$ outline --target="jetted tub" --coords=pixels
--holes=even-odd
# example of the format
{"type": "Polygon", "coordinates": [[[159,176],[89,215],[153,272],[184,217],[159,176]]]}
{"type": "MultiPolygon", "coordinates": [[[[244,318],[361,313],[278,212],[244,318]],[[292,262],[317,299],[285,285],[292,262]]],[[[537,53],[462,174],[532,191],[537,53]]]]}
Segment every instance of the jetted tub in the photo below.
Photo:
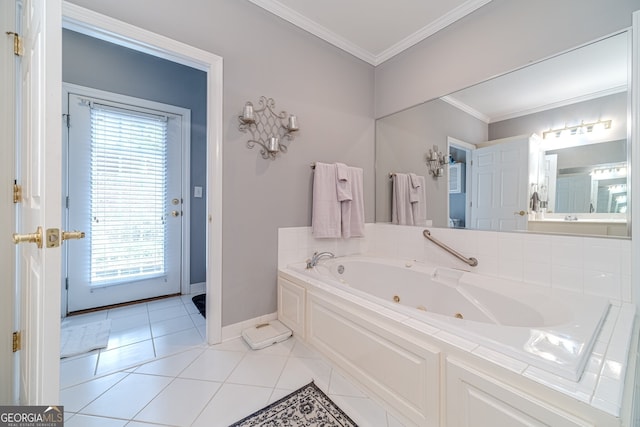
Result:
{"type": "Polygon", "coordinates": [[[356,256],[321,260],[315,268],[307,269],[303,263],[290,265],[290,270],[400,312],[408,316],[490,348],[572,381],[580,379],[602,323],[610,306],[607,299],[533,286],[507,280],[416,262],[356,256]]]}

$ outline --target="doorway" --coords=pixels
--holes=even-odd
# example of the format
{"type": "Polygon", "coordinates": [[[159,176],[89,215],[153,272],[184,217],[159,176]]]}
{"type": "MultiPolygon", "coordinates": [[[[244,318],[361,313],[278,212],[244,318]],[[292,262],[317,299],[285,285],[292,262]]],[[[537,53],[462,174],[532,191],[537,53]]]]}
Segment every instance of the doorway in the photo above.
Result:
{"type": "Polygon", "coordinates": [[[205,279],[207,295],[207,340],[210,345],[221,341],[221,296],[222,280],[221,276],[222,240],[222,225],[221,221],[222,201],[222,58],[212,54],[124,23],[88,10],[68,3],[63,3],[63,28],[88,36],[160,58],[206,72],[206,129],[206,174],[204,194],[206,202],[205,216],[206,232],[206,275],[205,279]]]}
{"type": "Polygon", "coordinates": [[[471,183],[472,169],[472,154],[476,147],[475,145],[449,136],[447,140],[449,159],[448,202],[448,216],[450,228],[466,228],[470,226],[471,210],[471,197],[472,187],[471,183]]]}

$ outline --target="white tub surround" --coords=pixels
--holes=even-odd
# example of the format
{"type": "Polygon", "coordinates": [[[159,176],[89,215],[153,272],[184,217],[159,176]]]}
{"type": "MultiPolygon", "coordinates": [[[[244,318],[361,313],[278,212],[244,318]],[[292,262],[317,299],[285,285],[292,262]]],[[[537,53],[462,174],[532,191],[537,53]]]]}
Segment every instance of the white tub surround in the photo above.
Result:
{"type": "MultiPolygon", "coordinates": [[[[497,425],[525,425],[618,426],[629,425],[632,380],[624,381],[635,372],[637,337],[632,332],[635,321],[635,305],[614,297],[626,295],[622,278],[631,264],[626,259],[627,241],[588,239],[624,258],[615,261],[604,251],[602,261],[595,263],[582,237],[579,242],[556,240],[556,236],[545,236],[542,242],[530,235],[433,229],[435,236],[468,256],[477,257],[482,267],[496,274],[463,273],[443,267],[470,268],[418,238],[423,228],[369,225],[367,237],[344,247],[340,241],[326,242],[321,246],[308,237],[306,229],[280,229],[278,296],[278,317],[300,337],[316,348],[387,403],[392,411],[420,426],[497,425]],[[460,288],[470,293],[462,298],[477,320],[451,319],[448,307],[444,314],[428,313],[378,298],[367,296],[337,280],[312,276],[324,268],[327,275],[333,274],[328,264],[334,261],[322,260],[316,272],[306,273],[300,265],[289,268],[282,262],[302,261],[315,250],[333,250],[337,255],[394,253],[404,269],[434,268],[447,290],[460,288]],[[527,261],[516,256],[524,253],[524,240],[536,249],[549,245],[578,243],[582,280],[569,283],[558,280],[532,286],[521,283],[527,261]],[[586,363],[578,381],[556,373],[544,363],[535,363],[533,355],[524,358],[525,349],[498,345],[495,338],[510,341],[512,334],[485,333],[493,327],[529,333],[529,341],[544,344],[541,348],[546,352],[550,343],[559,343],[567,337],[588,349],[590,337],[593,345],[585,354],[586,363]],[[616,278],[611,295],[603,295],[611,304],[601,325],[597,314],[580,339],[568,325],[580,318],[571,301],[580,301],[595,310],[603,310],[607,302],[590,296],[605,293],[605,287],[588,286],[586,260],[591,270],[605,269],[616,278]],[[521,318],[508,311],[499,313],[505,304],[492,305],[507,282],[499,279],[519,272],[520,279],[508,285],[538,295],[563,295],[562,301],[538,305],[529,298],[524,305],[517,304],[518,312],[528,312],[526,327],[519,324],[521,318]],[[504,245],[511,249],[508,259],[521,267],[499,274],[504,252],[500,248],[504,245]],[[495,250],[478,251],[480,238],[485,243],[495,237],[495,250]],[[443,259],[442,267],[422,266],[431,258],[443,259]],[[492,317],[500,323],[513,323],[517,326],[499,326],[488,321],[492,317]],[[558,329],[552,337],[548,331],[563,325],[570,329],[558,329]],[[569,307],[570,311],[557,310],[559,306],[569,307]],[[465,323],[465,329],[450,327],[465,323]],[[473,305],[474,297],[483,309],[473,305]]],[[[574,262],[573,253],[559,258],[562,263],[574,262]]],[[[518,301],[518,296],[508,289],[508,298],[518,301]]],[[[412,298],[399,295],[401,301],[412,298]]]]}
{"type": "Polygon", "coordinates": [[[292,264],[289,269],[304,276],[312,278],[367,299],[372,296],[376,302],[412,318],[487,347],[569,380],[579,381],[610,305],[606,298],[582,295],[560,290],[541,289],[511,281],[417,262],[358,256],[347,256],[322,261],[315,268],[307,269],[305,263],[292,264]]]}

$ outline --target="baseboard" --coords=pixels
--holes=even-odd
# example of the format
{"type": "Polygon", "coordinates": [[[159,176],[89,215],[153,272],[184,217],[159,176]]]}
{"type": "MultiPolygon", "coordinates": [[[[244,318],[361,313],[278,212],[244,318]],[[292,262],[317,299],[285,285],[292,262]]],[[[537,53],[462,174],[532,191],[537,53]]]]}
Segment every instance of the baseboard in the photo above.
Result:
{"type": "Polygon", "coordinates": [[[222,327],[222,342],[226,341],[240,337],[242,330],[249,328],[261,323],[265,323],[277,319],[277,312],[261,316],[230,325],[222,327]]]}
{"type": "Polygon", "coordinates": [[[190,284],[189,289],[189,294],[198,294],[206,292],[206,282],[199,282],[201,283],[196,283],[190,284]]]}

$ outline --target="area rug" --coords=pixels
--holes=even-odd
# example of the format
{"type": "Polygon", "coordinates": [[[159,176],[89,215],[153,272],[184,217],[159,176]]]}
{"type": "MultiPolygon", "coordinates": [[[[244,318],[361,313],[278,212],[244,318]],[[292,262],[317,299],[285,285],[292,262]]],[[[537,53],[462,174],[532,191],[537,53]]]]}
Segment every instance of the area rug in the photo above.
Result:
{"type": "Polygon", "coordinates": [[[281,426],[300,427],[358,427],[355,423],[312,382],[272,404],[233,424],[229,427],[281,426]]]}
{"type": "Polygon", "coordinates": [[[94,350],[106,347],[109,339],[111,324],[111,319],[104,320],[75,326],[71,324],[67,326],[63,323],[61,329],[61,358],[69,357],[85,353],[94,350]]]}
{"type": "Polygon", "coordinates": [[[202,316],[206,318],[206,293],[204,294],[197,295],[192,298],[192,300],[194,304],[202,316]]]}

